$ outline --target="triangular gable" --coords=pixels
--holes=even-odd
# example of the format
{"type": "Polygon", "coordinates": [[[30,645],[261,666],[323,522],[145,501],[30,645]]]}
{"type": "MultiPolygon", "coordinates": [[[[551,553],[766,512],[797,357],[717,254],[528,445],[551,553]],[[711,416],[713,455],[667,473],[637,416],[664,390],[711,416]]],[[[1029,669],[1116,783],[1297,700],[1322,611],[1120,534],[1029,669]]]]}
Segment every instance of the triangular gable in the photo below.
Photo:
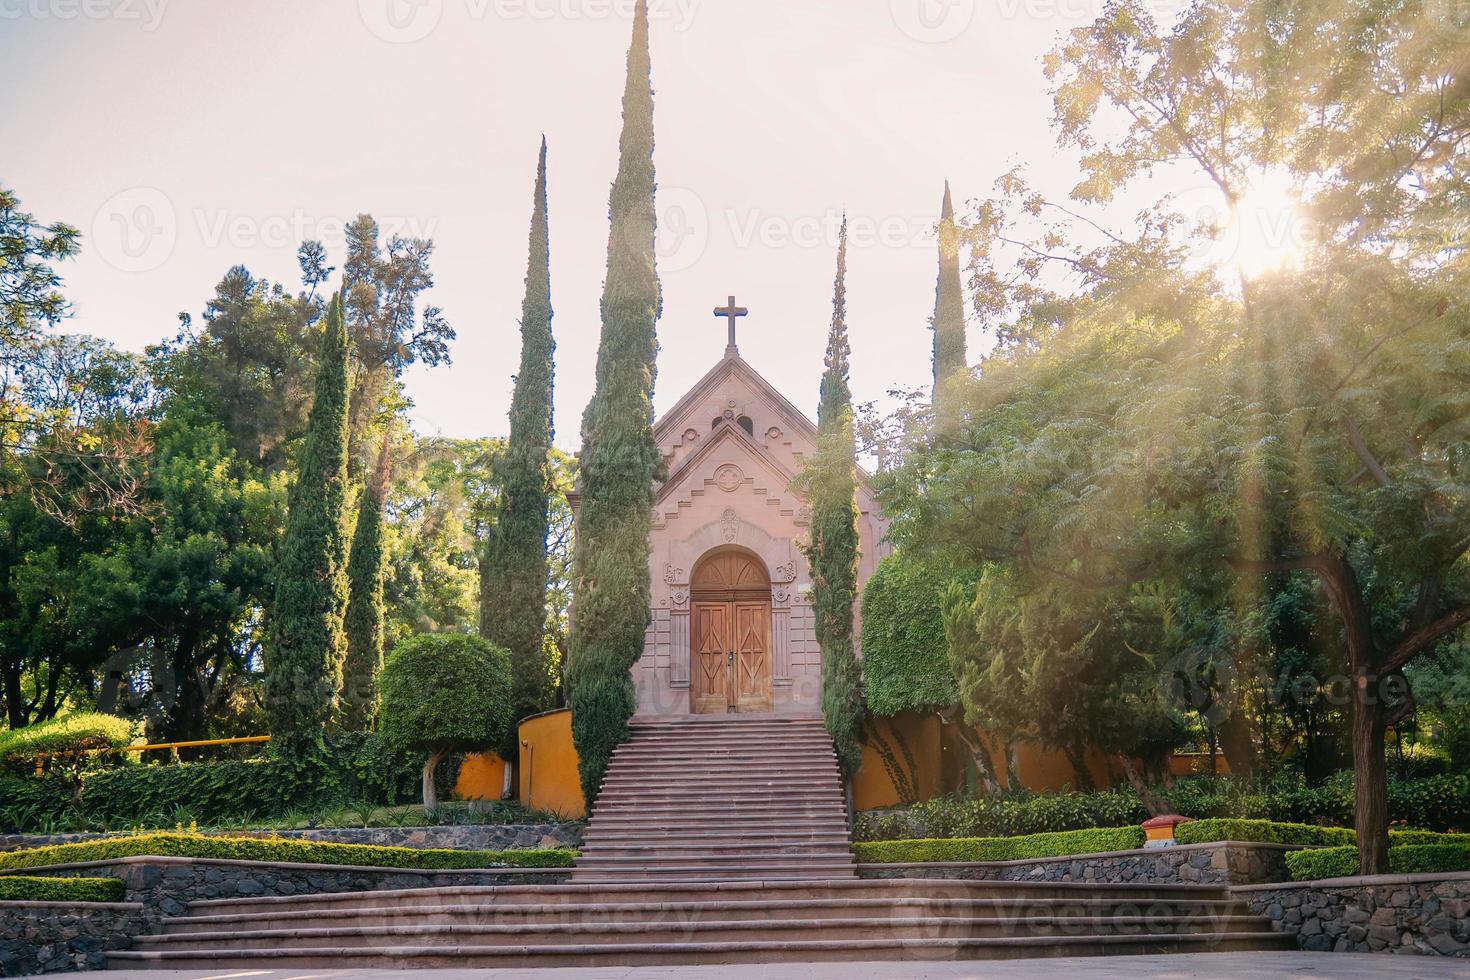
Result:
{"type": "Polygon", "coordinates": [[[718,427],[714,436],[706,440],[672,472],[659,488],[656,495],[655,506],[661,505],[683,487],[717,448],[728,443],[734,443],[749,458],[763,469],[779,493],[787,493],[796,474],[769,453],[737,425],[727,422],[718,427]]]}
{"type": "Polygon", "coordinates": [[[693,423],[697,427],[703,419],[693,419],[691,415],[710,392],[728,377],[738,377],[747,382],[786,422],[810,441],[815,441],[817,427],[811,420],[738,355],[724,357],[678,400],[674,406],[655,424],[655,438],[662,444],[664,435],[693,423]]]}

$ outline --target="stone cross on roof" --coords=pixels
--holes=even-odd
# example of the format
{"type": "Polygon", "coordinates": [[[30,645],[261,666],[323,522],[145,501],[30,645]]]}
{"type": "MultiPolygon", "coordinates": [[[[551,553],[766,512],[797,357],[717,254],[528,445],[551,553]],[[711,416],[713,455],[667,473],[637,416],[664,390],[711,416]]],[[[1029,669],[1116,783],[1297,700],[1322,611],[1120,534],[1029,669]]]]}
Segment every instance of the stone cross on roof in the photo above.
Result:
{"type": "Polygon", "coordinates": [[[748,315],[748,309],[736,305],[735,297],[731,295],[725,308],[718,307],[713,310],[715,316],[727,318],[728,325],[728,339],[726,351],[726,356],[734,356],[738,354],[736,342],[736,326],[738,318],[748,315]]]}

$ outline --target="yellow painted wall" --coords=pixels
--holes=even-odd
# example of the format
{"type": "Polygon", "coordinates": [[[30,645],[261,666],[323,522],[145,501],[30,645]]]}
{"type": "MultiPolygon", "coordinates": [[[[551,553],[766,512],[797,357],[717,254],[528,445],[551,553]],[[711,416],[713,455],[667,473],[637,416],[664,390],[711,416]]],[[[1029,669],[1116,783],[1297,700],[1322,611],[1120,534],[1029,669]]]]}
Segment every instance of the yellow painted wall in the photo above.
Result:
{"type": "Polygon", "coordinates": [[[578,756],[572,741],[570,710],[564,709],[531,717],[522,722],[519,729],[521,762],[519,776],[519,800],[527,807],[556,813],[566,818],[580,818],[586,816],[586,806],[578,775],[578,756]]]}
{"type": "Polygon", "coordinates": [[[872,719],[873,730],[863,748],[862,762],[853,782],[853,800],[855,809],[862,810],[895,806],[903,802],[876,743],[879,738],[887,745],[897,763],[913,782],[919,800],[929,799],[944,792],[941,783],[944,749],[942,727],[937,716],[906,714],[892,718],[872,719]],[[915,765],[911,771],[900,743],[900,737],[913,757],[915,765]]]}
{"type": "Polygon", "coordinates": [[[504,786],[505,762],[495,753],[481,753],[466,756],[462,763],[452,794],[455,799],[466,800],[500,800],[504,786]]]}

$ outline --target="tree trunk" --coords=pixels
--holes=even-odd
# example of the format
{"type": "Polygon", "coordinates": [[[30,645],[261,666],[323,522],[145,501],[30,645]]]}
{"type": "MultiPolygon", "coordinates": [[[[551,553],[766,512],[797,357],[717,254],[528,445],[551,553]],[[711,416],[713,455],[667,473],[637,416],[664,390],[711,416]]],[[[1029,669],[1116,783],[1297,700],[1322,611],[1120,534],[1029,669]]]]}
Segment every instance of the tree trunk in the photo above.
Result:
{"type": "Polygon", "coordinates": [[[1389,873],[1389,860],[1387,781],[1385,750],[1385,709],[1375,685],[1377,678],[1359,674],[1352,714],[1352,729],[1355,795],[1355,827],[1358,839],[1360,873],[1364,875],[1389,873]]]}
{"type": "Polygon", "coordinates": [[[428,814],[433,814],[438,806],[437,790],[435,784],[435,775],[438,763],[448,754],[443,750],[436,750],[429,754],[424,765],[422,775],[422,794],[424,810],[428,814]]]}
{"type": "Polygon", "coordinates": [[[1237,704],[1215,729],[1221,750],[1229,767],[1232,776],[1243,778],[1253,775],[1256,768],[1256,752],[1254,727],[1243,706],[1237,704]]]}
{"type": "Polygon", "coordinates": [[[1064,753],[1072,767],[1077,780],[1077,788],[1082,791],[1090,792],[1095,790],[1095,784],[1086,763],[1086,749],[1081,743],[1075,743],[1065,748],[1064,753]]]}
{"type": "Polygon", "coordinates": [[[1174,810],[1170,801],[1154,793],[1140,774],[1134,760],[1125,754],[1120,762],[1130,787],[1136,792],[1150,817],[1154,817],[1173,814],[1174,810]]]}
{"type": "Polygon", "coordinates": [[[954,709],[939,712],[940,721],[951,727],[968,752],[978,778],[983,785],[986,794],[995,794],[1000,792],[1001,786],[993,761],[981,738],[970,730],[962,718],[958,718],[954,709]]]}

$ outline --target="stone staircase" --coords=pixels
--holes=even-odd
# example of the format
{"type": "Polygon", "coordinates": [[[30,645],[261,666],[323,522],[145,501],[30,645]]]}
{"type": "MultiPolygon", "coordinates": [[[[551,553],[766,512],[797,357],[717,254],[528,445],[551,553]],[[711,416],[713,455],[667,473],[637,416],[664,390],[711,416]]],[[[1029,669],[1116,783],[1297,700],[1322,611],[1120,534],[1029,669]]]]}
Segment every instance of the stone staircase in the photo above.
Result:
{"type": "Polygon", "coordinates": [[[137,937],[133,949],[108,954],[111,967],[228,971],[405,968],[635,967],[820,961],[935,960],[1294,948],[1296,944],[1219,887],[857,878],[833,749],[819,718],[737,716],[635,721],[632,738],[616,753],[570,884],[481,886],[198,901],[164,923],[162,934],[137,937]]]}
{"type": "Polygon", "coordinates": [[[900,879],[899,880],[751,881],[473,887],[193,902],[183,915],[168,920],[162,935],[138,937],[132,950],[109,953],[109,967],[222,971],[461,967],[488,968],[665,966],[819,961],[940,960],[1296,948],[1294,941],[1229,897],[1224,887],[1051,884],[900,879]]]}
{"type": "Polygon", "coordinates": [[[843,790],[831,741],[819,716],[725,715],[633,720],[631,738],[616,750],[589,823],[573,877],[575,883],[690,880],[853,879],[856,875],[843,790]]]}

